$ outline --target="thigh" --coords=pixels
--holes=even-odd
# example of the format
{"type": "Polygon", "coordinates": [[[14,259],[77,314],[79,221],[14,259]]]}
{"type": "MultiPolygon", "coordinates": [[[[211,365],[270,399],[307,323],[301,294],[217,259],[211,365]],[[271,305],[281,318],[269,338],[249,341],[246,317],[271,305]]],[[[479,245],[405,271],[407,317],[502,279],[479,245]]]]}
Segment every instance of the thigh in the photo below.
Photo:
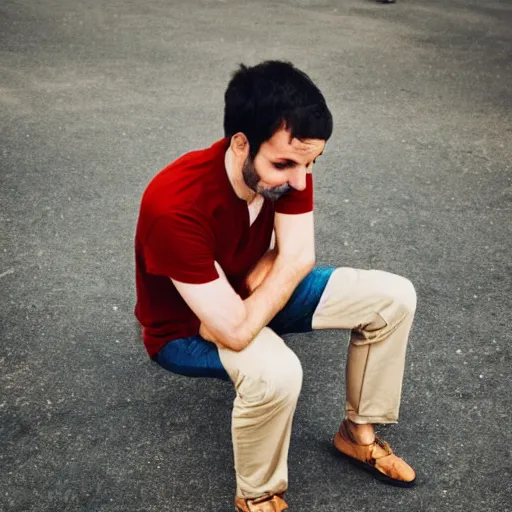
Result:
{"type": "Polygon", "coordinates": [[[155,361],[164,368],[174,373],[191,377],[210,377],[229,380],[228,371],[232,375],[236,368],[242,365],[244,374],[262,371],[269,367],[269,353],[278,365],[289,356],[289,349],[277,335],[289,333],[308,332],[312,330],[312,319],[324,290],[336,267],[315,267],[298,286],[285,306],[268,325],[269,329],[264,329],[261,334],[259,343],[251,343],[248,348],[254,346],[251,350],[243,350],[244,356],[238,356],[236,352],[221,349],[221,357],[217,346],[197,335],[168,342],[156,356],[155,361]],[[283,352],[281,357],[277,357],[277,347],[283,352]],[[257,358],[261,359],[262,365],[255,364],[257,358]]]}
{"type": "Polygon", "coordinates": [[[375,330],[391,324],[402,304],[410,304],[414,309],[415,301],[415,294],[411,282],[398,275],[378,270],[367,270],[341,267],[336,269],[329,280],[313,317],[312,324],[313,329],[326,329],[333,328],[363,330],[375,330]]]}
{"type": "Polygon", "coordinates": [[[312,329],[312,321],[313,315],[319,303],[323,293],[331,276],[336,269],[335,267],[318,266],[314,268],[298,286],[283,309],[279,312],[269,324],[270,328],[279,335],[289,333],[310,332],[312,329]]]}
{"type": "Polygon", "coordinates": [[[224,380],[229,380],[229,377],[220,360],[217,345],[206,340],[199,335],[196,335],[191,337],[174,340],[169,342],[160,350],[155,359],[158,364],[170,372],[190,377],[205,377],[218,378],[224,380]]]}

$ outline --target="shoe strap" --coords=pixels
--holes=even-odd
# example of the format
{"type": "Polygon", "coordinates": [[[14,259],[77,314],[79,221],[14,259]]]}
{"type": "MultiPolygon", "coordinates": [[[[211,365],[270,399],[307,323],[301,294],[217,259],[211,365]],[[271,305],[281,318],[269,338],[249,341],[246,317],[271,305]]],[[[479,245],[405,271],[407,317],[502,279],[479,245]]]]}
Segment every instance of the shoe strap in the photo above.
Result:
{"type": "Polygon", "coordinates": [[[390,455],[393,455],[393,451],[388,443],[377,436],[375,436],[375,441],[370,446],[371,460],[368,462],[374,466],[376,460],[381,459],[390,455]],[[386,452],[375,457],[375,453],[378,446],[386,452]]]}
{"type": "Polygon", "coordinates": [[[349,428],[346,418],[342,423],[341,429],[340,430],[342,435],[344,435],[353,443],[359,446],[367,448],[370,455],[368,462],[373,465],[375,464],[375,461],[382,458],[393,454],[393,451],[388,443],[376,435],[374,441],[367,445],[361,444],[357,442],[349,428]],[[380,454],[379,456],[375,456],[375,454],[377,447],[382,448],[385,452],[385,454],[380,454]]]}
{"type": "Polygon", "coordinates": [[[256,499],[246,500],[246,504],[250,512],[266,512],[268,509],[268,512],[279,512],[287,510],[286,502],[278,495],[274,495],[272,496],[264,496],[256,499]],[[272,509],[269,509],[266,505],[272,506],[272,509]],[[262,504],[262,507],[258,506],[262,504]]]}

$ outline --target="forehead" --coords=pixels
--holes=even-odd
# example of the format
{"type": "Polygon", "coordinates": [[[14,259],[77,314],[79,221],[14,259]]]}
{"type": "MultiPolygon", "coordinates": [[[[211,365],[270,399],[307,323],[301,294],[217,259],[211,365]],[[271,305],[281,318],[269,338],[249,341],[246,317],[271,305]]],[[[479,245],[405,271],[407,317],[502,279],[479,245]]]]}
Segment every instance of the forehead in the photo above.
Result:
{"type": "Polygon", "coordinates": [[[304,139],[292,138],[290,134],[287,130],[281,129],[274,134],[269,140],[262,144],[261,149],[265,154],[271,158],[307,159],[314,159],[322,152],[325,146],[325,141],[320,139],[304,139]]]}

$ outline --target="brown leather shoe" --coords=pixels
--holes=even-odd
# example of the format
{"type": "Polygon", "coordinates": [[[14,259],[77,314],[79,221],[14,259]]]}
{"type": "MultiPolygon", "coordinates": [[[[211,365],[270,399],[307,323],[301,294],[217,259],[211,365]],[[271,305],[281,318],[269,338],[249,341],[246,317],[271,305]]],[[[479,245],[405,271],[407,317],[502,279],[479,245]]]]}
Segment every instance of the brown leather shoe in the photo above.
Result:
{"type": "Polygon", "coordinates": [[[238,512],[280,512],[288,510],[288,506],[281,495],[276,495],[272,496],[266,496],[255,499],[247,499],[236,497],[235,500],[235,510],[238,512]]]}
{"type": "Polygon", "coordinates": [[[388,443],[387,443],[376,436],[374,442],[368,445],[362,445],[358,444],[352,435],[347,424],[347,420],[344,420],[334,438],[334,446],[340,453],[348,457],[350,461],[368,471],[384,483],[396,486],[405,487],[411,487],[415,484],[416,475],[413,469],[404,461],[394,454],[388,443]]]}

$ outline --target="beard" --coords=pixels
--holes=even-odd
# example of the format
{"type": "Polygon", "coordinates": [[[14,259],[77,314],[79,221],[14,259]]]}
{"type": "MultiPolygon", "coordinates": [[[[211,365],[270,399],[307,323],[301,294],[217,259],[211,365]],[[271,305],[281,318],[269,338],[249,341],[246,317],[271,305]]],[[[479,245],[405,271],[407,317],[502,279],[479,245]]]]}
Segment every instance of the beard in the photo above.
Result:
{"type": "Polygon", "coordinates": [[[272,201],[275,201],[283,195],[291,190],[292,188],[288,183],[273,187],[264,187],[259,184],[261,179],[255,167],[253,158],[248,157],[244,164],[242,171],[242,175],[245,183],[251,190],[272,201]]]}

